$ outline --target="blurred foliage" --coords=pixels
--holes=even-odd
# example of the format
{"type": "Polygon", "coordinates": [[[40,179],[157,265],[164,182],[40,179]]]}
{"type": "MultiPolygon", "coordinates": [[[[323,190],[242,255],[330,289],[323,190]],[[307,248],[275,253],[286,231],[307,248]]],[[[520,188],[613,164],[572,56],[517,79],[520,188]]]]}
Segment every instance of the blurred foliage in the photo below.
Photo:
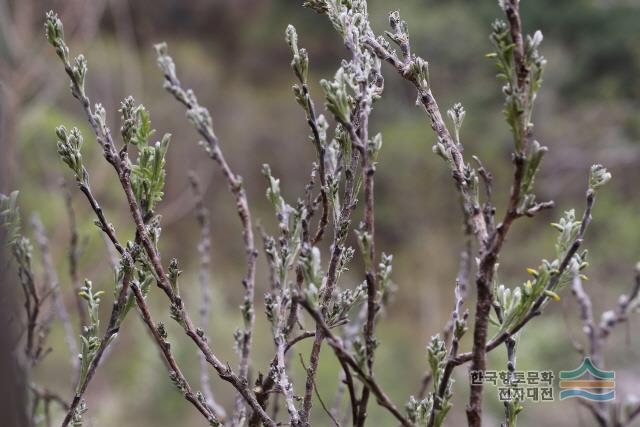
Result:
{"type": "MultiPolygon", "coordinates": [[[[127,94],[146,104],[159,135],[171,131],[173,140],[167,154],[167,186],[159,211],[163,215],[164,259],[177,256],[185,270],[183,291],[192,308],[199,298],[196,280],[198,232],[186,175],[191,168],[201,175],[211,216],[213,242],[211,344],[233,366],[232,332],[240,323],[243,259],[241,237],[233,202],[219,171],[200,154],[196,136],[178,106],[163,92],[151,45],[163,39],[170,43],[184,81],[198,93],[201,104],[209,107],[228,160],[244,178],[254,214],[267,227],[274,227],[259,166],[269,162],[287,200],[293,200],[303,189],[313,156],[304,119],[289,89],[294,82],[284,32],[288,22],[297,26],[301,45],[309,51],[311,92],[318,106],[322,105],[319,79],[331,77],[345,51],[328,23],[291,0],[178,1],[157,0],[152,8],[142,2],[107,7],[95,41],[71,40],[75,53],[83,51],[90,64],[86,91],[104,104],[115,135],[119,125],[117,109],[127,94]]],[[[640,256],[640,48],[640,0],[522,0],[526,31],[541,29],[545,37],[541,50],[549,60],[534,122],[537,140],[550,148],[538,179],[539,199],[554,199],[558,207],[534,220],[517,222],[503,255],[501,281],[511,286],[526,279],[525,267],[536,266],[541,257],[552,258],[554,233],[547,225],[569,206],[581,209],[590,163],[601,162],[615,175],[612,183],[602,191],[585,244],[590,253],[588,292],[592,293],[597,313],[612,306],[631,284],[633,265],[640,256]]],[[[460,208],[450,175],[430,150],[435,138],[422,111],[414,106],[414,91],[386,67],[385,93],[372,118],[372,131],[385,135],[376,184],[378,248],[395,256],[394,280],[400,287],[380,329],[379,368],[394,360],[401,372],[379,369],[378,375],[396,402],[401,403],[418,390],[420,376],[427,367],[425,347],[430,336],[440,331],[450,313],[459,252],[463,244],[460,208]]],[[[430,61],[431,81],[442,111],[461,100],[467,112],[461,136],[467,155],[477,154],[495,177],[495,193],[499,213],[505,204],[511,177],[509,131],[502,117],[502,98],[492,62],[483,56],[492,49],[488,37],[490,23],[500,12],[494,1],[454,0],[405,0],[398,5],[411,30],[413,48],[430,61]]],[[[173,390],[160,360],[139,320],[130,315],[111,354],[89,389],[88,402],[97,425],[127,425],[135,414],[136,425],[201,425],[192,411],[173,390]]],[[[55,125],[78,126],[84,135],[91,135],[79,110],[61,83],[54,97],[19,115],[15,185],[21,192],[23,212],[39,211],[53,243],[68,307],[72,302],[66,268],[67,223],[59,181],[70,176],[56,156],[55,125]]],[[[561,300],[535,321],[526,341],[520,342],[518,369],[571,369],[579,363],[564,328],[579,330],[577,309],[566,289],[561,300]],[[561,305],[571,320],[565,327],[561,305]]],[[[87,136],[82,157],[90,167],[94,192],[125,241],[134,234],[118,187],[94,140],[87,136]]],[[[110,290],[112,278],[104,245],[83,198],[76,191],[73,201],[84,243],[80,273],[93,281],[95,289],[110,290]]],[[[627,346],[620,330],[614,338],[618,350],[607,353],[607,367],[618,370],[619,388],[638,391],[640,345],[636,337],[627,346]]],[[[555,423],[578,426],[585,413],[568,421],[567,414],[579,410],[570,402],[527,404],[520,418],[522,427],[555,423]]],[[[165,299],[151,296],[158,319],[168,324],[169,339],[189,378],[197,379],[197,358],[179,330],[169,321],[165,299]]],[[[71,393],[65,349],[58,345],[39,370],[41,381],[71,393]]],[[[338,379],[338,367],[327,349],[320,361],[318,384],[323,399],[332,404],[338,379]]],[[[257,322],[255,364],[266,367],[273,347],[265,322],[257,322]]],[[[447,425],[461,425],[466,394],[465,368],[459,370],[452,414],[447,425]]],[[[370,11],[375,32],[386,30],[390,2],[371,0],[370,11]]],[[[216,396],[228,406],[234,397],[226,383],[213,379],[216,396]]],[[[264,260],[260,260],[257,296],[267,287],[264,260]]],[[[356,286],[362,273],[356,265],[344,279],[356,286]]],[[[503,408],[495,399],[488,399],[492,416],[501,417],[503,408]]],[[[491,354],[491,366],[504,366],[504,355],[499,350],[491,354]]],[[[302,370],[296,353],[292,360],[299,388],[302,370]]],[[[393,425],[388,416],[372,408],[381,425],[393,425]]],[[[51,342],[63,343],[61,327],[56,323],[51,342]]],[[[42,59],[58,73],[55,55],[47,53],[42,59]]],[[[297,350],[306,355],[310,343],[303,343],[297,350]]]]}

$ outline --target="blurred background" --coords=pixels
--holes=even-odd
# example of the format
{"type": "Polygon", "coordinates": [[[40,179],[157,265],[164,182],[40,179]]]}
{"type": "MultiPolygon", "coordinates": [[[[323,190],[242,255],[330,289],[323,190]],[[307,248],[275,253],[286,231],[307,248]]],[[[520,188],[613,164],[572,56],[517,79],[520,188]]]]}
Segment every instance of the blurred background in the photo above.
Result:
{"type": "MultiPolygon", "coordinates": [[[[45,12],[52,8],[61,14],[72,55],[84,53],[89,62],[88,95],[105,106],[114,135],[119,131],[118,103],[129,93],[148,107],[157,133],[172,132],[165,199],[158,209],[163,221],[163,258],[178,257],[184,271],[181,289],[194,314],[199,301],[197,241],[199,237],[187,175],[193,169],[203,182],[212,223],[212,290],[214,298],[210,324],[212,348],[234,367],[233,332],[240,324],[241,280],[244,264],[240,225],[222,174],[197,146],[198,136],[184,117],[184,110],[163,89],[152,45],[167,40],[184,86],[192,87],[212,113],[215,128],[232,169],[243,176],[254,217],[274,232],[273,214],[266,202],[261,164],[269,163],[289,202],[302,193],[314,154],[304,116],[290,93],[294,79],[283,31],[289,22],[297,27],[301,43],[310,53],[313,95],[318,109],[324,109],[318,80],[331,77],[346,52],[327,19],[290,0],[238,0],[129,2],[125,0],[70,1],[0,0],[0,192],[18,189],[26,230],[32,213],[38,213],[48,231],[68,310],[76,317],[67,261],[69,230],[61,182],[72,178],[56,154],[55,125],[78,126],[86,137],[83,155],[90,171],[93,190],[124,241],[133,237],[133,230],[117,180],[97,149],[78,104],[69,94],[67,80],[53,50],[45,44],[42,25],[45,12]]],[[[536,139],[549,147],[536,187],[539,200],[554,199],[557,207],[533,220],[518,220],[502,255],[500,281],[512,287],[527,279],[525,269],[553,256],[554,231],[548,225],[569,207],[582,211],[589,165],[602,162],[615,176],[601,192],[585,245],[591,253],[586,290],[592,295],[596,315],[612,307],[632,285],[633,267],[640,257],[640,0],[524,0],[521,7],[526,31],[541,29],[545,37],[542,49],[548,63],[534,118],[536,139]]],[[[378,250],[395,255],[393,278],[399,289],[380,326],[376,375],[398,405],[417,392],[427,365],[425,347],[430,337],[440,331],[450,315],[459,256],[464,243],[458,197],[446,166],[430,151],[435,138],[423,111],[414,105],[415,91],[385,65],[385,92],[372,117],[371,132],[382,132],[384,140],[376,182],[378,250]]],[[[429,60],[433,89],[443,111],[460,100],[468,111],[461,135],[467,155],[477,154],[495,177],[494,191],[500,216],[511,180],[511,137],[502,117],[502,98],[493,63],[484,57],[492,48],[488,39],[490,23],[501,14],[494,0],[370,0],[371,22],[377,34],[387,29],[387,12],[398,8],[409,26],[414,51],[429,60]]],[[[202,420],[172,387],[162,361],[137,316],[131,315],[87,393],[89,426],[139,426],[202,425],[202,420]]],[[[528,328],[519,346],[518,370],[573,369],[581,362],[567,334],[583,339],[576,305],[568,291],[528,328]]],[[[84,198],[73,188],[72,204],[76,211],[83,247],[79,271],[106,292],[103,316],[110,310],[113,281],[108,254],[84,198]]],[[[640,341],[633,329],[640,327],[639,317],[616,329],[606,353],[605,368],[617,370],[618,396],[640,399],[640,341]]],[[[34,380],[70,398],[74,386],[61,323],[55,320],[52,332],[53,351],[38,368],[34,380]]],[[[519,423],[524,427],[551,424],[573,426],[596,425],[586,410],[571,401],[526,404],[519,423]]],[[[150,298],[157,319],[168,324],[169,339],[189,379],[198,383],[197,355],[169,316],[165,298],[154,289],[150,298]]],[[[257,284],[258,305],[254,365],[264,373],[273,354],[271,335],[264,322],[261,297],[268,285],[261,253],[257,284]]],[[[325,345],[318,378],[319,392],[327,402],[334,403],[339,369],[325,345]]],[[[463,425],[467,394],[466,367],[457,370],[455,406],[446,425],[463,425]]],[[[21,299],[10,302],[16,286],[10,261],[2,255],[4,312],[20,311],[21,299]]],[[[486,388],[487,425],[498,425],[503,410],[495,388],[486,388]]],[[[229,408],[235,393],[213,375],[215,397],[229,408]]],[[[372,404],[372,425],[394,425],[394,421],[372,404]]],[[[363,276],[357,259],[343,283],[357,285],[363,276]]],[[[490,354],[491,368],[503,369],[505,356],[499,349],[490,354]]],[[[316,425],[329,425],[318,404],[314,402],[316,425]]],[[[295,386],[302,388],[301,368],[294,353],[295,386]]],[[[310,342],[295,348],[307,359],[310,342]]],[[[2,343],[2,355],[12,350],[13,344],[2,343]]],[[[470,349],[470,333],[462,347],[470,349]]]]}

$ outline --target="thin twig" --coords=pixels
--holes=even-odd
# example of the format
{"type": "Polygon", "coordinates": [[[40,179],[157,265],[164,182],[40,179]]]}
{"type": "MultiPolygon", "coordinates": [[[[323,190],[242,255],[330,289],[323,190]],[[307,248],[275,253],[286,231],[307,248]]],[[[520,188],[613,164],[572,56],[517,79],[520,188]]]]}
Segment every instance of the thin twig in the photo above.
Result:
{"type": "MultiPolygon", "coordinates": [[[[125,305],[128,292],[133,272],[132,267],[128,272],[123,275],[120,291],[113,305],[109,322],[97,350],[90,363],[86,376],[78,386],[73,399],[69,407],[66,415],[62,423],[62,427],[66,427],[71,422],[75,415],[78,407],[83,400],[83,396],[97,369],[107,347],[112,343],[114,336],[118,333],[119,329],[118,321],[120,313],[125,305]]],[[[123,254],[123,258],[128,256],[128,254],[123,254]]],[[[130,260],[132,266],[133,260],[130,260]]]]}
{"type": "Polygon", "coordinates": [[[216,415],[209,407],[199,400],[181,371],[171,351],[170,345],[161,335],[156,324],[152,318],[144,297],[139,287],[136,283],[132,283],[131,288],[136,300],[137,306],[139,307],[142,319],[155,340],[171,370],[170,374],[175,385],[179,387],[185,398],[189,402],[209,421],[213,421],[217,419],[216,415]]]}
{"type": "Polygon", "coordinates": [[[71,192],[64,180],[62,180],[62,185],[69,224],[70,242],[68,254],[69,266],[69,275],[73,286],[77,312],[78,312],[80,326],[87,324],[87,314],[82,299],[79,294],[82,284],[78,272],[78,265],[80,254],[80,248],[76,217],[74,209],[73,209],[71,192]]]}
{"type": "MultiPolygon", "coordinates": [[[[464,226],[465,241],[464,248],[461,252],[455,290],[456,300],[454,303],[454,309],[450,318],[441,333],[444,343],[448,343],[449,339],[452,335],[456,320],[459,316],[459,312],[467,297],[472,266],[473,233],[469,222],[469,218],[463,205],[462,207],[464,222],[464,226]]],[[[429,385],[433,378],[433,373],[429,371],[423,376],[417,396],[420,399],[425,399],[429,385]]]]}
{"type": "MultiPolygon", "coordinates": [[[[185,308],[183,300],[175,294],[165,272],[158,252],[149,235],[131,185],[129,162],[126,151],[118,152],[112,138],[109,128],[104,124],[98,123],[98,117],[91,108],[89,99],[80,88],[69,62],[63,61],[64,68],[71,82],[72,93],[80,102],[87,118],[96,136],[96,140],[103,150],[105,159],[112,165],[117,175],[127,200],[128,207],[135,224],[137,235],[145,251],[157,279],[157,286],[161,288],[182,318],[181,324],[185,332],[205,355],[208,363],[212,365],[222,379],[230,383],[260,416],[266,426],[272,427],[276,425],[256,401],[255,396],[247,386],[246,376],[237,375],[226,365],[221,362],[212,352],[204,337],[197,333],[196,329],[185,308]]],[[[112,227],[108,224],[90,191],[89,187],[80,182],[80,188],[87,197],[98,217],[99,223],[118,251],[122,253],[123,249],[116,237],[112,227]]],[[[251,280],[245,283],[248,295],[252,297],[253,293],[253,276],[255,264],[255,250],[249,257],[249,264],[253,266],[249,271],[251,280]]],[[[245,239],[252,236],[250,227],[245,233],[245,239]]],[[[230,173],[229,169],[225,167],[225,173],[230,173]]]]}
{"type": "Polygon", "coordinates": [[[56,271],[53,264],[49,243],[43,224],[38,215],[32,216],[32,224],[34,228],[34,235],[40,249],[44,274],[44,280],[48,285],[52,293],[53,303],[57,314],[63,326],[65,337],[71,360],[71,365],[76,371],[79,366],[78,351],[78,346],[75,337],[75,333],[72,326],[68,311],[65,306],[63,298],[60,292],[60,285],[56,271]]]}
{"type": "Polygon", "coordinates": [[[438,387],[434,399],[431,413],[429,417],[428,427],[432,427],[434,425],[437,413],[441,409],[441,405],[450,384],[451,377],[456,366],[455,361],[459,347],[459,342],[466,331],[466,325],[460,332],[456,331],[457,325],[461,321],[465,326],[469,313],[467,309],[464,313],[461,312],[465,297],[465,291],[459,281],[456,285],[456,289],[455,293],[456,299],[452,312],[450,322],[452,326],[452,340],[447,359],[438,387]]]}
{"type": "MultiPolygon", "coordinates": [[[[237,211],[241,221],[246,258],[246,274],[242,282],[245,291],[243,307],[244,329],[242,333],[240,348],[241,355],[238,375],[246,384],[252,343],[252,336],[255,318],[254,311],[254,293],[257,252],[254,241],[252,221],[245,190],[240,176],[235,174],[230,167],[220,147],[218,138],[215,134],[212,127],[210,117],[204,108],[199,105],[195,96],[192,91],[184,91],[175,73],[175,67],[172,60],[166,53],[166,47],[157,46],[158,62],[164,74],[165,82],[165,88],[180,102],[187,108],[190,115],[195,118],[194,123],[196,129],[205,141],[203,145],[212,159],[219,165],[228,184],[229,189],[235,198],[237,211]],[[171,67],[164,67],[167,63],[171,63],[171,67]]],[[[233,418],[235,426],[243,416],[244,409],[242,393],[239,393],[233,418]]]]}
{"type": "Polygon", "coordinates": [[[36,396],[41,399],[47,401],[51,401],[57,403],[64,411],[68,410],[68,405],[65,399],[56,393],[46,388],[39,387],[34,384],[30,384],[29,388],[32,392],[36,396]]]}
{"type": "MultiPolygon", "coordinates": [[[[114,304],[108,326],[99,348],[91,363],[87,376],[79,393],[77,393],[70,405],[63,427],[70,422],[78,406],[82,401],[82,395],[92,378],[101,360],[109,352],[109,345],[113,337],[117,334],[119,329],[116,325],[119,315],[125,303],[129,287],[133,290],[136,303],[140,309],[141,316],[158,345],[169,367],[181,384],[184,384],[189,393],[185,393],[185,398],[190,402],[208,419],[215,419],[215,415],[209,408],[204,406],[190,390],[188,383],[182,374],[175,360],[171,354],[170,348],[159,335],[142,295],[136,294],[137,285],[131,283],[131,273],[124,275],[120,292],[114,304]]],[[[93,196],[87,181],[82,184],[86,190],[82,192],[89,198],[91,207],[95,206],[94,211],[101,224],[101,228],[110,238],[113,245],[125,260],[130,257],[118,240],[114,232],[108,233],[104,229],[112,230],[97,202],[93,196]]],[[[133,266],[133,260],[128,262],[133,266]]]]}
{"type": "MultiPolygon", "coordinates": [[[[315,394],[323,409],[332,421],[336,427],[341,427],[340,424],[325,404],[319,393],[317,386],[314,381],[313,389],[315,390],[315,394]]],[[[301,353],[299,353],[300,362],[302,366],[306,372],[307,368],[304,362],[304,360],[301,353]]]]}
{"type": "Polygon", "coordinates": [[[628,295],[622,295],[619,299],[617,306],[608,316],[603,314],[600,324],[600,332],[597,338],[601,343],[608,338],[612,330],[616,325],[627,321],[628,317],[630,304],[635,303],[638,307],[640,305],[637,301],[640,293],[640,264],[636,268],[634,280],[632,287],[628,295]]]}
{"type": "MultiPolygon", "coordinates": [[[[512,387],[515,376],[516,368],[516,340],[513,338],[509,338],[505,343],[507,354],[507,363],[508,383],[509,387],[512,387]]],[[[511,401],[504,401],[505,415],[505,421],[502,425],[502,427],[507,427],[514,424],[509,422],[513,419],[515,423],[516,414],[512,412],[514,408],[510,405],[511,401]]],[[[511,399],[516,399],[512,396],[510,396],[511,399]]]]}
{"type": "Polygon", "coordinates": [[[333,334],[323,318],[321,313],[306,301],[302,299],[298,302],[312,317],[322,330],[328,343],[332,348],[338,360],[347,365],[352,369],[361,381],[371,392],[377,399],[378,404],[386,409],[405,427],[412,427],[411,423],[406,417],[396,406],[378,384],[373,375],[367,374],[349,352],[345,350],[340,340],[333,334]]]}
{"type": "Polygon", "coordinates": [[[579,354],[584,356],[585,352],[583,345],[578,341],[576,336],[570,325],[568,315],[566,302],[563,299],[562,309],[563,321],[565,325],[567,335],[571,342],[574,348],[579,354]]]}
{"type": "Polygon", "coordinates": [[[599,350],[596,335],[598,331],[594,321],[591,299],[588,294],[584,290],[582,284],[582,280],[579,274],[575,274],[572,280],[572,292],[576,299],[580,308],[580,317],[582,324],[582,328],[588,339],[589,345],[587,354],[596,359],[596,364],[599,357],[599,350]]]}
{"type": "Polygon", "coordinates": [[[453,178],[465,201],[465,206],[469,213],[473,231],[480,245],[482,247],[489,236],[481,209],[474,209],[470,189],[464,179],[464,171],[465,165],[462,153],[452,137],[444,121],[438,105],[430,88],[424,88],[414,74],[410,72],[410,63],[399,59],[395,53],[385,48],[374,38],[368,37],[363,41],[378,57],[393,66],[402,77],[413,83],[418,91],[418,99],[423,106],[431,122],[431,126],[441,141],[443,141],[451,152],[451,156],[453,164],[453,178]]]}
{"type": "Polygon", "coordinates": [[[326,192],[327,184],[325,166],[325,149],[320,138],[315,107],[310,95],[308,85],[301,81],[304,96],[307,103],[307,108],[309,112],[307,116],[307,122],[312,132],[314,145],[316,149],[318,161],[318,170],[320,182],[320,195],[322,203],[322,211],[317,230],[312,240],[312,244],[315,245],[321,241],[328,223],[329,211],[329,202],[326,192]]]}
{"type": "MultiPolygon", "coordinates": [[[[352,150],[351,167],[345,171],[345,183],[343,200],[336,224],[334,224],[334,235],[332,246],[331,256],[324,283],[321,298],[321,306],[326,308],[333,295],[338,279],[338,264],[345,249],[344,244],[347,235],[345,230],[350,221],[351,214],[355,207],[355,193],[357,190],[353,173],[356,167],[359,156],[357,150],[352,150]]],[[[302,415],[304,417],[308,417],[312,402],[313,378],[316,372],[319,359],[319,355],[324,337],[322,330],[317,324],[314,343],[311,351],[309,367],[308,367],[302,415]]],[[[303,422],[307,419],[303,417],[303,422]]]]}
{"type": "MultiPolygon", "coordinates": [[[[580,228],[574,239],[572,244],[562,260],[557,270],[550,279],[545,290],[553,290],[568,267],[571,260],[581,246],[587,227],[591,220],[591,213],[595,199],[595,193],[592,189],[587,192],[587,204],[582,219],[580,228]]],[[[533,304],[528,313],[524,316],[522,320],[512,327],[509,331],[505,331],[490,340],[486,345],[486,351],[489,352],[496,348],[518,332],[530,321],[541,314],[541,308],[545,304],[549,297],[543,292],[540,297],[533,304]]],[[[456,364],[460,365],[469,361],[472,359],[472,352],[460,353],[456,358],[456,364]]]]}
{"type": "MultiPolygon", "coordinates": [[[[209,211],[205,206],[200,183],[196,174],[192,171],[189,175],[190,186],[195,199],[195,208],[196,216],[200,229],[200,241],[198,245],[198,251],[200,258],[199,279],[201,295],[200,316],[200,328],[207,337],[208,331],[211,293],[209,288],[210,284],[210,276],[209,272],[210,264],[211,230],[209,218],[209,211]]],[[[226,418],[226,411],[214,398],[210,382],[208,370],[208,364],[203,354],[199,353],[200,367],[200,386],[208,404],[220,421],[224,422],[226,418]]]]}

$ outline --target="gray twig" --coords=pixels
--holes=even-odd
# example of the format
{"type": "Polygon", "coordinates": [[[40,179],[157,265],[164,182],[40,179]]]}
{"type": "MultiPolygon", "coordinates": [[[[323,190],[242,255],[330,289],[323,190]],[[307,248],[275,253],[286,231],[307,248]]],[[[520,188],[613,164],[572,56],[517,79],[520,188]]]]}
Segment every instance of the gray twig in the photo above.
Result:
{"type": "MultiPolygon", "coordinates": [[[[109,129],[98,114],[92,110],[89,98],[85,95],[83,86],[76,75],[68,59],[64,54],[59,54],[62,60],[66,72],[71,82],[72,95],[78,99],[96,136],[97,141],[103,150],[105,159],[113,166],[125,195],[130,213],[136,226],[137,238],[143,247],[157,280],[157,286],[162,289],[181,318],[181,324],[186,333],[206,357],[208,363],[212,365],[222,379],[233,385],[254,410],[259,413],[265,425],[269,427],[275,427],[275,423],[260,406],[256,400],[253,392],[247,386],[246,375],[235,374],[228,366],[220,361],[212,352],[205,338],[197,333],[196,329],[184,306],[183,300],[175,293],[163,266],[159,253],[149,234],[132,188],[130,177],[130,168],[126,150],[117,151],[109,129]]],[[[98,217],[100,223],[114,245],[122,254],[123,248],[119,243],[112,228],[107,222],[99,207],[95,202],[88,187],[81,180],[80,188],[85,193],[98,217]]],[[[249,255],[249,264],[253,266],[249,269],[251,280],[245,283],[249,297],[253,295],[253,276],[255,261],[255,250],[249,255]]],[[[57,50],[69,52],[63,39],[59,38],[52,41],[57,50]]],[[[238,178],[232,175],[228,168],[223,168],[236,185],[232,187],[240,194],[238,178]]],[[[48,17],[53,25],[61,28],[61,24],[56,16],[52,14],[48,17]]],[[[250,228],[245,230],[245,239],[253,236],[250,228]]],[[[100,106],[95,110],[101,110],[100,106]]]]}
{"type": "Polygon", "coordinates": [[[78,272],[78,266],[81,249],[77,228],[77,224],[75,212],[73,208],[71,191],[64,180],[62,180],[62,187],[64,194],[67,216],[69,221],[70,241],[68,254],[69,266],[69,276],[72,282],[77,311],[78,313],[80,326],[87,324],[87,313],[79,293],[82,285],[78,272]]]}
{"type": "MultiPolygon", "coordinates": [[[[218,138],[214,132],[208,111],[199,105],[195,94],[190,90],[184,90],[175,72],[175,66],[172,59],[167,53],[166,45],[157,45],[156,49],[158,54],[158,63],[163,72],[165,80],[165,88],[180,102],[186,107],[196,129],[205,140],[202,144],[209,155],[220,167],[231,191],[236,201],[236,206],[242,225],[247,267],[245,276],[242,282],[245,292],[242,311],[244,322],[244,329],[242,333],[240,348],[241,354],[238,375],[246,384],[247,379],[252,341],[252,336],[255,319],[254,308],[254,293],[257,252],[254,241],[252,221],[245,190],[240,176],[235,174],[230,167],[220,147],[218,138]]],[[[233,418],[235,426],[239,424],[244,415],[243,394],[239,393],[233,418]]]]}
{"type": "Polygon", "coordinates": [[[43,225],[38,215],[33,215],[32,220],[32,224],[34,228],[34,235],[40,249],[44,274],[44,280],[48,285],[51,290],[53,302],[57,316],[59,317],[64,329],[65,338],[71,359],[71,365],[76,371],[79,365],[78,354],[78,346],[75,337],[75,333],[71,324],[71,320],[60,291],[60,285],[57,273],[53,264],[49,242],[43,225]]]}
{"type": "MultiPolygon", "coordinates": [[[[210,275],[209,271],[210,265],[211,229],[209,218],[209,211],[204,204],[204,196],[202,192],[200,182],[195,172],[191,171],[189,175],[190,186],[195,199],[195,211],[197,220],[200,227],[200,241],[198,245],[198,251],[200,258],[199,279],[201,295],[200,316],[200,327],[206,337],[209,335],[208,330],[210,307],[211,293],[209,288],[210,284],[210,275]]],[[[200,364],[200,386],[208,404],[221,422],[225,422],[226,414],[224,409],[215,399],[212,390],[208,370],[208,364],[204,355],[200,352],[199,356],[200,364]]]]}

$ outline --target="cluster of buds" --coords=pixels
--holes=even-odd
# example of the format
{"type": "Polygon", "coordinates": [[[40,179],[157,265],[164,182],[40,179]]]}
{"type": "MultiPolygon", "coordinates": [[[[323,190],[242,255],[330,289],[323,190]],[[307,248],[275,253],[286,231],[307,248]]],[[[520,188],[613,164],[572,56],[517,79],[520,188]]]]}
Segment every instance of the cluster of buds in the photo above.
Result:
{"type": "Polygon", "coordinates": [[[343,67],[340,67],[336,73],[333,80],[330,81],[323,79],[320,83],[325,93],[327,109],[333,114],[340,123],[347,125],[351,124],[351,108],[353,100],[348,91],[348,88],[350,84],[348,76],[343,67]]]}
{"type": "Polygon", "coordinates": [[[60,156],[63,161],[73,172],[78,183],[87,181],[87,173],[83,165],[82,158],[81,149],[83,142],[83,138],[80,132],[75,126],[69,133],[63,125],[56,128],[56,135],[58,139],[57,148],[58,155],[60,156]]]}
{"type": "Polygon", "coordinates": [[[432,394],[430,394],[422,400],[418,400],[413,396],[411,396],[405,406],[409,419],[414,426],[419,427],[428,427],[429,418],[433,408],[433,398],[432,394]]]}
{"type": "Polygon", "coordinates": [[[293,55],[291,65],[297,77],[302,84],[306,84],[308,75],[309,61],[308,55],[306,49],[298,47],[298,37],[295,28],[291,25],[289,25],[286,30],[286,36],[285,38],[287,43],[290,47],[293,55]]]}

